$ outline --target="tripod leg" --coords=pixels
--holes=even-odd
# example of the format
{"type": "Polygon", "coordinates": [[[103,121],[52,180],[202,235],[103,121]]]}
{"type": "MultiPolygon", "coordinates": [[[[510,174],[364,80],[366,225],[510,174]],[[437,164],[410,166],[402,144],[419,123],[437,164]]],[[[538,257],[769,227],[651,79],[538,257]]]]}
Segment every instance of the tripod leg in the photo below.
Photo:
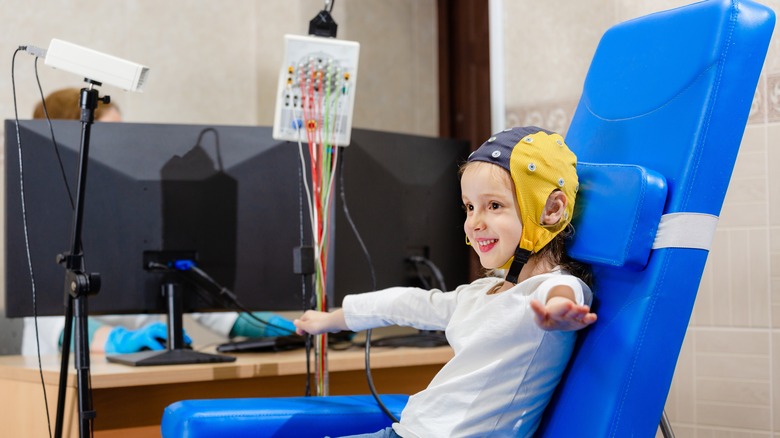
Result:
{"type": "Polygon", "coordinates": [[[60,438],[63,436],[64,413],[65,400],[66,394],[70,347],[72,333],[73,307],[72,299],[68,295],[65,305],[65,325],[63,331],[63,337],[61,355],[61,360],[56,414],[55,431],[54,438],[60,438]]]}
{"type": "Polygon", "coordinates": [[[95,412],[92,408],[92,400],[90,382],[90,356],[87,323],[88,325],[87,310],[87,296],[79,296],[74,299],[74,306],[77,329],[75,333],[75,357],[78,385],[79,423],[80,437],[92,437],[92,430],[93,420],[95,416],[95,412]]]}

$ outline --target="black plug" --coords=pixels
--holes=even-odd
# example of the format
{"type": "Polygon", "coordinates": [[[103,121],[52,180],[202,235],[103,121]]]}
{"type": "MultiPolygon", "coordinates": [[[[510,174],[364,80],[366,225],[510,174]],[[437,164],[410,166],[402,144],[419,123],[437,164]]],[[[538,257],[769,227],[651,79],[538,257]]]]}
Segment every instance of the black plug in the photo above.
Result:
{"type": "Polygon", "coordinates": [[[293,271],[295,274],[310,275],[316,273],[314,248],[311,246],[300,246],[293,249],[293,271]]]}
{"type": "Polygon", "coordinates": [[[333,19],[328,10],[323,9],[310,21],[309,28],[309,35],[336,38],[338,24],[333,19]]]}

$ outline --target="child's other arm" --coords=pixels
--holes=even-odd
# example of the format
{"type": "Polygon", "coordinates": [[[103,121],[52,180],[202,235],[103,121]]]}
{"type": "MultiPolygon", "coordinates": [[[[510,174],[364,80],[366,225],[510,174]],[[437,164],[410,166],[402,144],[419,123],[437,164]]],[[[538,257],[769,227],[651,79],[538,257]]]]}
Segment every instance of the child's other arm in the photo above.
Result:
{"type": "Polygon", "coordinates": [[[308,334],[316,335],[328,332],[336,332],[350,329],[346,325],[344,314],[341,308],[332,312],[323,312],[311,310],[306,311],[301,317],[293,321],[296,328],[296,332],[301,335],[308,334]]]}
{"type": "Polygon", "coordinates": [[[552,288],[547,295],[547,301],[543,304],[537,300],[532,300],[530,306],[534,312],[537,325],[544,330],[551,331],[558,330],[567,331],[578,330],[587,326],[595,322],[597,318],[596,314],[590,312],[590,307],[586,305],[579,305],[575,303],[573,290],[569,286],[559,285],[552,288]]]}

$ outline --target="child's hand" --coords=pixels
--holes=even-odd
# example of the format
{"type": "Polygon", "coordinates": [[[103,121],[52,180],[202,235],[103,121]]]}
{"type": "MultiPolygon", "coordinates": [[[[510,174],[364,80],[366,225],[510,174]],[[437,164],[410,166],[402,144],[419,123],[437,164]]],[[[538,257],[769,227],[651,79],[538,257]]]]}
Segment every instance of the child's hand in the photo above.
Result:
{"type": "Polygon", "coordinates": [[[590,312],[589,306],[583,305],[578,305],[569,299],[556,296],[548,299],[547,303],[543,304],[537,300],[532,300],[530,306],[535,314],[535,320],[538,326],[544,330],[549,331],[559,330],[564,331],[578,330],[587,326],[595,322],[597,318],[596,314],[590,312]]]}
{"type": "Polygon", "coordinates": [[[301,317],[292,321],[296,328],[296,332],[300,335],[309,334],[317,335],[327,332],[336,332],[349,329],[346,325],[342,309],[330,313],[311,310],[306,311],[301,317]]]}

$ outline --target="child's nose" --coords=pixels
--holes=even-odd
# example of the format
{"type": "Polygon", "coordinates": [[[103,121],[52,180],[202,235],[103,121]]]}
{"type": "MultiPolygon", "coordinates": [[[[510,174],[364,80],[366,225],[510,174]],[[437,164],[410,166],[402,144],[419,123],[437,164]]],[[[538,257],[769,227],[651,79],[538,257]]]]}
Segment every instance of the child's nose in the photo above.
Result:
{"type": "Polygon", "coordinates": [[[475,211],[471,215],[466,218],[466,227],[471,230],[480,230],[484,229],[484,222],[480,213],[475,211]]]}

